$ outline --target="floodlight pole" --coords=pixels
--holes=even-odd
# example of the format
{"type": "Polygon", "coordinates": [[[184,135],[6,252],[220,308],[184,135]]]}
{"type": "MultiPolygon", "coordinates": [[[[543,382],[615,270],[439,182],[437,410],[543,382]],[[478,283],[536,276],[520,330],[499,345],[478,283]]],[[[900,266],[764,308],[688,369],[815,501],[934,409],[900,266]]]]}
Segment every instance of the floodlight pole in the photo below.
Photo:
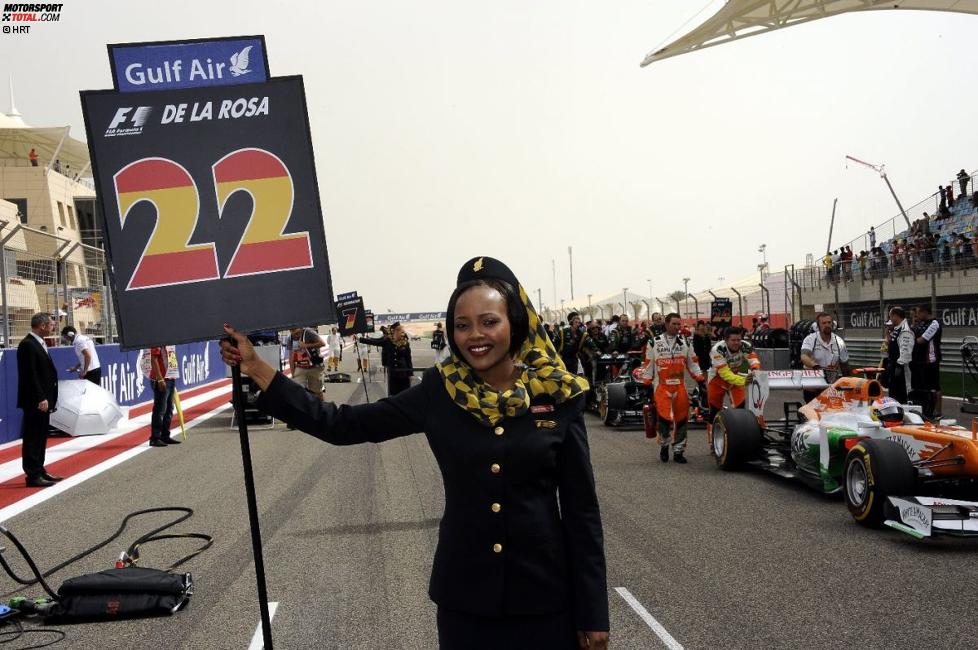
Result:
{"type": "Polygon", "coordinates": [[[897,196],[884,170],[885,165],[874,165],[848,155],[845,157],[847,159],[877,171],[885,182],[899,208],[901,213],[905,220],[908,229],[912,227],[908,216],[897,196]]]}

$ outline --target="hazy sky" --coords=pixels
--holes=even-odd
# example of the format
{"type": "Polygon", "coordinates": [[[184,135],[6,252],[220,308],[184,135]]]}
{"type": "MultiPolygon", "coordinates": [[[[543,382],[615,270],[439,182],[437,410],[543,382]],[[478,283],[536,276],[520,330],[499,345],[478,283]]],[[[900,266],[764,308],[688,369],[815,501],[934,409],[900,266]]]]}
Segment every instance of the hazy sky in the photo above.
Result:
{"type": "Polygon", "coordinates": [[[614,3],[545,0],[336,2],[116,2],[67,0],[60,23],[41,26],[28,36],[0,36],[0,75],[14,75],[18,109],[35,127],[70,123],[74,137],[85,138],[77,91],[112,87],[105,43],[265,33],[272,75],[304,75],[335,291],[358,290],[375,311],[444,309],[460,263],[475,255],[495,255],[510,264],[530,293],[541,287],[545,303],[552,303],[551,259],[557,259],[557,299],[569,299],[567,247],[573,245],[575,296],[629,290],[663,296],[689,278],[692,292],[755,273],[763,242],[774,270],[824,250],[833,197],[839,197],[836,244],[897,213],[891,197],[875,172],[843,163],[846,153],[885,165],[903,203],[913,205],[962,168],[978,168],[977,16],[918,12],[872,12],[827,19],[641,67],[638,62],[703,5],[685,0],[618,0],[614,3]]]}

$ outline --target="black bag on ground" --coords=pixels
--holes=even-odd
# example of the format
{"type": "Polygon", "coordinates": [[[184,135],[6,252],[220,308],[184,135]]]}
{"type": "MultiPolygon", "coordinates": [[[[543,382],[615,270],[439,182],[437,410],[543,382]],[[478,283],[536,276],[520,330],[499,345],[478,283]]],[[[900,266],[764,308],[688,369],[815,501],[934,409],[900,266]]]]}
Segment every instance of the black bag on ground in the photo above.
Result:
{"type": "Polygon", "coordinates": [[[175,574],[156,569],[133,566],[119,569],[111,569],[66,580],[58,591],[59,599],[49,618],[55,622],[66,623],[141,617],[171,615],[186,604],[193,592],[193,581],[190,573],[175,574]]]}

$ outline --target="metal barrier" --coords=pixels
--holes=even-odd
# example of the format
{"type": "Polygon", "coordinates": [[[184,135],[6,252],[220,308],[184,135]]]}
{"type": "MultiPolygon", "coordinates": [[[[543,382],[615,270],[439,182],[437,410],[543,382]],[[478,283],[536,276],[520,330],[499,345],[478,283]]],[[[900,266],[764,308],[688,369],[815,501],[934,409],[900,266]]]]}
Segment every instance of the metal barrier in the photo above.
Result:
{"type": "MultiPolygon", "coordinates": [[[[881,350],[881,338],[847,338],[843,336],[849,355],[851,365],[865,365],[874,366],[880,362],[884,354],[881,350]]],[[[941,370],[945,372],[949,371],[958,372],[962,371],[961,347],[963,338],[947,338],[942,341],[941,349],[942,353],[941,370]]]]}
{"type": "Polygon", "coordinates": [[[15,224],[0,230],[0,300],[2,304],[2,321],[0,325],[0,345],[13,346],[29,332],[31,316],[36,313],[50,313],[57,321],[59,330],[66,325],[72,325],[101,344],[114,342],[116,329],[112,313],[104,250],[20,224],[15,224]]]}

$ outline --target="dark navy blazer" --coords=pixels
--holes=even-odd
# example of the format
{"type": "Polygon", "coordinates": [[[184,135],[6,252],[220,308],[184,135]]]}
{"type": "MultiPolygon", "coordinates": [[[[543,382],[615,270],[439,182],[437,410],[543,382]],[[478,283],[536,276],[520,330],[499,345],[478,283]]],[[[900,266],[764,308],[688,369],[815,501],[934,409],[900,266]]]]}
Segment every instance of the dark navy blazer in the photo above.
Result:
{"type": "Polygon", "coordinates": [[[436,369],[426,370],[420,385],[372,404],[349,406],[323,402],[279,373],[258,400],[259,408],[303,431],[332,444],[376,443],[424,431],[444,480],[445,505],[428,593],[434,602],[445,608],[485,616],[549,614],[571,609],[577,630],[600,631],[609,629],[606,571],[601,522],[583,416],[583,396],[556,406],[550,398],[535,399],[526,415],[501,420],[496,427],[485,427],[451,400],[436,369]]]}

